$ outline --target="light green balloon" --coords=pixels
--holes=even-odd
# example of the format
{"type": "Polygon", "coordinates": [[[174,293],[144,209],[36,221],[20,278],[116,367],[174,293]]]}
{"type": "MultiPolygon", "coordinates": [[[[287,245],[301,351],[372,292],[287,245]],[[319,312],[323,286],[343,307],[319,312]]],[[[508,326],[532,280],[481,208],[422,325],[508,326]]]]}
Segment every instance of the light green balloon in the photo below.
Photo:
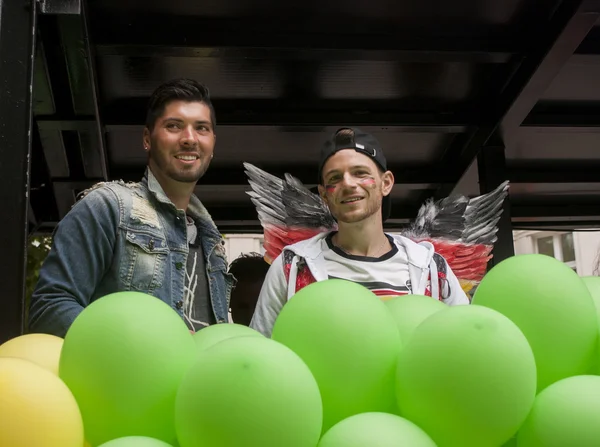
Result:
{"type": "Polygon", "coordinates": [[[103,444],[98,447],[173,447],[172,445],[156,439],[152,438],[135,436],[125,437],[116,439],[103,444]]]}
{"type": "Polygon", "coordinates": [[[587,375],[571,377],[554,383],[541,392],[537,397],[531,413],[519,431],[517,442],[518,447],[563,447],[567,446],[580,447],[597,447],[600,443],[600,376],[587,375]]]}
{"type": "Polygon", "coordinates": [[[437,447],[432,439],[419,427],[406,419],[395,415],[384,413],[363,413],[346,419],[338,423],[323,435],[317,447],[399,447],[403,446],[412,447],[437,447]]]}
{"type": "Polygon", "coordinates": [[[598,336],[598,325],[595,306],[589,292],[584,283],[573,270],[563,263],[549,256],[535,254],[514,256],[503,261],[490,270],[481,282],[474,296],[473,303],[494,309],[505,315],[519,327],[527,338],[533,350],[536,360],[538,376],[538,392],[554,382],[567,377],[587,373],[591,365],[598,336]]]}
{"type": "Polygon", "coordinates": [[[292,297],[284,307],[276,320],[271,337],[289,347],[304,360],[317,380],[323,401],[323,430],[325,431],[341,420],[353,415],[366,412],[397,412],[394,400],[394,372],[400,345],[400,338],[397,326],[387,307],[377,296],[361,285],[346,280],[325,280],[305,287],[292,297]]]}
{"type": "Polygon", "coordinates": [[[233,337],[198,353],[195,362],[181,383],[175,407],[175,419],[180,447],[315,447],[320,436],[322,423],[322,405],[317,383],[304,362],[293,352],[282,344],[264,337],[233,337]]]}
{"type": "Polygon", "coordinates": [[[75,396],[82,413],[87,440],[93,445],[99,445],[110,440],[133,435],[155,438],[175,445],[174,405],[178,388],[184,374],[192,364],[195,350],[194,340],[182,318],[164,302],[152,296],[135,292],[119,292],[104,297],[92,303],[76,319],[65,337],[60,360],[59,375],[75,396]]]}
{"type": "Polygon", "coordinates": [[[422,295],[407,295],[394,298],[385,302],[398,326],[400,333],[400,338],[404,344],[408,341],[417,327],[427,318],[438,311],[446,309],[447,305],[438,300],[422,295]]]}
{"type": "Polygon", "coordinates": [[[235,337],[243,336],[264,337],[262,334],[255,330],[243,325],[233,323],[229,324],[220,324],[212,325],[202,329],[194,334],[193,336],[198,352],[207,349],[224,340],[235,337]]]}
{"type": "MultiPolygon", "coordinates": [[[[582,279],[584,283],[587,287],[591,295],[595,305],[597,315],[597,319],[599,328],[600,328],[600,277],[594,276],[584,277],[582,279]]],[[[594,357],[590,368],[588,373],[593,374],[600,375],[600,330],[599,333],[599,338],[597,343],[594,357]]]]}
{"type": "Polygon", "coordinates": [[[397,375],[397,395],[400,414],[418,425],[441,447],[465,447],[500,446],[514,435],[527,416],[534,402],[536,391],[536,373],[534,355],[525,337],[515,324],[498,312],[481,306],[471,305],[450,307],[427,318],[416,330],[400,354],[397,375]]]}

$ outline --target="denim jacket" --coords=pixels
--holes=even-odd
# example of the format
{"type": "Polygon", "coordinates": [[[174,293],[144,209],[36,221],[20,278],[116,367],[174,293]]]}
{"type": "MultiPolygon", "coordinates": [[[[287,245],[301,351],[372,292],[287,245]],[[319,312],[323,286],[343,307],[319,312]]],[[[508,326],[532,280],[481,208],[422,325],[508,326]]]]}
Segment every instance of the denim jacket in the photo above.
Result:
{"type": "MultiPolygon", "coordinates": [[[[83,197],[60,222],[55,231],[52,248],[40,271],[40,277],[31,299],[29,318],[29,332],[47,333],[64,337],[71,324],[84,308],[98,298],[119,291],[139,291],[155,296],[169,305],[182,316],[188,249],[185,211],[177,209],[167,197],[151,171],[147,169],[143,179],[138,183],[111,182],[98,184],[85,192],[83,197]]],[[[224,241],[207,211],[196,196],[192,195],[187,212],[194,219],[205,256],[206,271],[210,294],[210,300],[217,323],[227,322],[230,295],[235,279],[228,273],[224,241]]]]}

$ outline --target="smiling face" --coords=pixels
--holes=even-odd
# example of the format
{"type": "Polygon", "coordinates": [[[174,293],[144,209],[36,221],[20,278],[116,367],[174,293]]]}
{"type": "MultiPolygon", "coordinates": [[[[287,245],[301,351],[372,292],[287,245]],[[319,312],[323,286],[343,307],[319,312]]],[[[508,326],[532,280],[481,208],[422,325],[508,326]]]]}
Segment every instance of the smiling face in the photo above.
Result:
{"type": "Polygon", "coordinates": [[[319,185],[319,191],[333,215],[340,223],[353,223],[360,222],[380,212],[383,197],[390,193],[394,183],[393,174],[389,171],[382,173],[374,161],[367,156],[352,149],[340,150],[328,159],[323,168],[323,185],[319,185]]]}
{"type": "Polygon", "coordinates": [[[204,174],[207,170],[213,155],[216,136],[214,131],[209,107],[203,103],[174,100],[166,105],[163,112],[156,120],[153,129],[144,129],[144,146],[149,153],[149,165],[153,173],[160,178],[164,178],[183,183],[196,183],[204,174]]]}

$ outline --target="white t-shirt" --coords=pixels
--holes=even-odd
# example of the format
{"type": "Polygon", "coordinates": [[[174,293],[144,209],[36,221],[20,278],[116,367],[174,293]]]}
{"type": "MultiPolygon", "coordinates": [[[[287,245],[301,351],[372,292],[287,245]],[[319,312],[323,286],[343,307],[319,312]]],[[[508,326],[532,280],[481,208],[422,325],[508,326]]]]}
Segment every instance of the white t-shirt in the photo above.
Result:
{"type": "Polygon", "coordinates": [[[333,244],[332,233],[321,241],[329,279],[345,279],[363,285],[384,301],[397,296],[411,294],[412,292],[408,267],[407,253],[403,247],[399,248],[390,236],[386,235],[390,241],[392,248],[389,252],[378,258],[352,255],[348,254],[333,244]]]}

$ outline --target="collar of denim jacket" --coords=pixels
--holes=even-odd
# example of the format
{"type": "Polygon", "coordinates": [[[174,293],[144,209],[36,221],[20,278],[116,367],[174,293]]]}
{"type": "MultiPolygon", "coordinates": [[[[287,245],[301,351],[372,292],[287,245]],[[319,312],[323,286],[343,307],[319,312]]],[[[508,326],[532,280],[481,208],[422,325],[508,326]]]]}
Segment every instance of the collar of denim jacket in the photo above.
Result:
{"type": "MultiPolygon", "coordinates": [[[[220,239],[221,235],[217,228],[217,227],[208,211],[196,195],[192,194],[186,213],[195,221],[196,225],[200,227],[204,234],[208,233],[212,236],[220,239]]],[[[150,192],[155,196],[158,201],[167,205],[176,212],[175,206],[172,202],[166,195],[160,184],[148,166],[147,166],[142,180],[142,184],[147,187],[150,192]]]]}

